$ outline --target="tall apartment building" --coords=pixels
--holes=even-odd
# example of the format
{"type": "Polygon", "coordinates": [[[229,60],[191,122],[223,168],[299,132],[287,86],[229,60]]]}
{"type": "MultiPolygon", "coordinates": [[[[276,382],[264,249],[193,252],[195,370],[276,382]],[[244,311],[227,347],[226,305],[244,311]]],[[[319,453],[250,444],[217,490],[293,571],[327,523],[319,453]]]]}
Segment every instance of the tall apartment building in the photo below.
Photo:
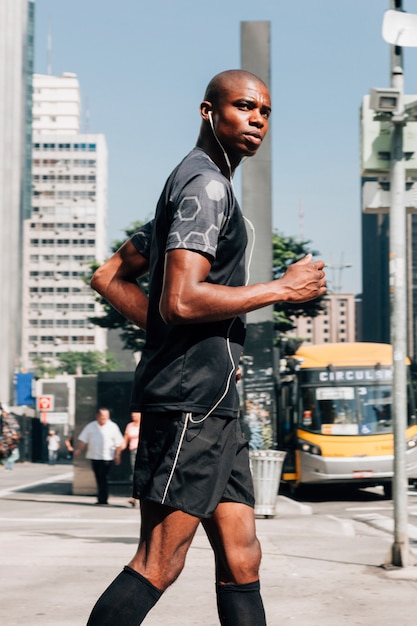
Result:
{"type": "Polygon", "coordinates": [[[35,358],[41,358],[47,363],[56,364],[61,353],[72,351],[84,352],[94,350],[102,351],[106,349],[106,330],[90,324],[87,318],[101,312],[91,289],[83,280],[94,260],[103,261],[106,253],[107,175],[107,151],[105,137],[100,134],[80,134],[81,109],[79,84],[75,74],[65,73],[61,77],[34,74],[33,86],[32,216],[24,225],[24,247],[23,346],[22,361],[24,366],[30,368],[35,358]]]}
{"type": "Polygon", "coordinates": [[[31,82],[33,70],[33,35],[34,3],[27,0],[1,0],[0,5],[0,286],[0,401],[14,403],[13,380],[21,349],[22,238],[23,220],[28,213],[30,202],[28,191],[30,187],[30,161],[28,157],[31,146],[31,82]]]}
{"type": "Polygon", "coordinates": [[[295,329],[287,335],[289,336],[299,337],[312,344],[346,342],[351,342],[355,341],[355,294],[347,293],[327,294],[324,299],[325,307],[324,311],[316,317],[302,317],[294,319],[295,329]]]}

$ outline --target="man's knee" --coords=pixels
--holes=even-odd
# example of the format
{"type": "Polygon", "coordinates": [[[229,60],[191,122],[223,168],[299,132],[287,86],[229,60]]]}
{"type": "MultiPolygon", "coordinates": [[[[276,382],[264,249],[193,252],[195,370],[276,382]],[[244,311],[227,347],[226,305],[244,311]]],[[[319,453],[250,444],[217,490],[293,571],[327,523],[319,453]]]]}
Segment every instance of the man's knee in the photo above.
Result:
{"type": "Polygon", "coordinates": [[[239,545],[234,546],[227,551],[227,568],[221,568],[218,574],[218,582],[240,584],[244,584],[252,582],[258,579],[261,560],[262,555],[259,541],[255,535],[251,542],[243,546],[239,545]]]}
{"type": "Polygon", "coordinates": [[[253,580],[258,577],[259,570],[262,556],[260,543],[257,537],[255,536],[252,542],[246,546],[243,550],[237,550],[237,557],[239,560],[239,567],[240,571],[246,571],[250,579],[253,580]]]}
{"type": "Polygon", "coordinates": [[[254,512],[252,508],[243,504],[231,502],[222,502],[218,506],[212,518],[202,521],[205,529],[216,556],[216,577],[219,583],[246,584],[257,580],[261,559],[261,549],[259,541],[256,535],[256,530],[254,512]]]}

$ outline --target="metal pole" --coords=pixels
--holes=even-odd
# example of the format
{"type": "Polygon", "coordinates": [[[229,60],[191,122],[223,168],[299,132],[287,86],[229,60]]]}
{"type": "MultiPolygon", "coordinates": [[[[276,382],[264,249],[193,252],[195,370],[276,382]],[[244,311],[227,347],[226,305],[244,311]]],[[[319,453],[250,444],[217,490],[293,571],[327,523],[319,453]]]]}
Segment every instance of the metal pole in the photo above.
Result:
{"type": "MultiPolygon", "coordinates": [[[[403,62],[403,58],[402,47],[395,45],[390,45],[390,67],[391,77],[394,70],[397,66],[404,68],[403,62]]],[[[390,0],[390,9],[395,10],[402,11],[402,0],[390,0]]]]}
{"type": "Polygon", "coordinates": [[[391,342],[393,346],[393,387],[392,410],[394,441],[394,475],[393,479],[394,515],[394,541],[389,559],[392,565],[403,567],[408,566],[410,557],[408,536],[407,497],[408,485],[405,460],[406,444],[405,435],[407,424],[407,387],[406,352],[407,345],[406,280],[406,236],[405,185],[405,166],[403,150],[403,128],[405,122],[403,96],[404,89],[403,70],[397,66],[392,70],[392,87],[399,91],[399,105],[392,118],[391,155],[391,196],[390,219],[390,283],[392,303],[391,310],[391,342]]]}

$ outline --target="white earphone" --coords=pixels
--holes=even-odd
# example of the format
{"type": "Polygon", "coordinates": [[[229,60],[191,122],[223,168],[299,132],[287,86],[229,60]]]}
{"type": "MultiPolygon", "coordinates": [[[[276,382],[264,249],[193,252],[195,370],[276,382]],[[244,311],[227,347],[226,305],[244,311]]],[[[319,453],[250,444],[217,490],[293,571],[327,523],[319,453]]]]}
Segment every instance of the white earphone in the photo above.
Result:
{"type": "Polygon", "coordinates": [[[212,111],[210,109],[208,112],[208,117],[210,125],[213,131],[213,133],[215,132],[214,129],[214,127],[212,115],[212,111]]]}

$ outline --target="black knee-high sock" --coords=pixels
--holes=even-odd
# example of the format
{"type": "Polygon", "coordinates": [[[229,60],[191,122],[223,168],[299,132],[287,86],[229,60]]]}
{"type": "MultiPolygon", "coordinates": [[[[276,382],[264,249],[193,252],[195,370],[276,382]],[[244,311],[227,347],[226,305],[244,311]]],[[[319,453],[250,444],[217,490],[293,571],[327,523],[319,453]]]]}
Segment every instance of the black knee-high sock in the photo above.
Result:
{"type": "Polygon", "coordinates": [[[216,584],[217,604],[221,626],[266,626],[266,619],[263,605],[260,593],[260,584],[258,580],[254,582],[246,584],[216,584]]]}
{"type": "Polygon", "coordinates": [[[126,565],[123,570],[103,593],[95,605],[86,626],[138,626],[162,595],[162,591],[158,589],[145,578],[130,567],[126,565]]]}

